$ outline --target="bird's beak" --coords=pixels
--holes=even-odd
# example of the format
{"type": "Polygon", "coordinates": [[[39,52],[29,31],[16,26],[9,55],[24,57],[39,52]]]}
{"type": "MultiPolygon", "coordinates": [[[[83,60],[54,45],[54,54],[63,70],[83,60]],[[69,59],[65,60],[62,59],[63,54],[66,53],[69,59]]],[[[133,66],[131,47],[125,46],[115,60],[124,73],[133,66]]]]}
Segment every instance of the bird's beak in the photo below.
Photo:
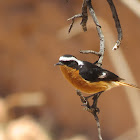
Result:
{"type": "Polygon", "coordinates": [[[60,65],[65,65],[61,62],[59,62],[55,64],[55,66],[60,65]]]}

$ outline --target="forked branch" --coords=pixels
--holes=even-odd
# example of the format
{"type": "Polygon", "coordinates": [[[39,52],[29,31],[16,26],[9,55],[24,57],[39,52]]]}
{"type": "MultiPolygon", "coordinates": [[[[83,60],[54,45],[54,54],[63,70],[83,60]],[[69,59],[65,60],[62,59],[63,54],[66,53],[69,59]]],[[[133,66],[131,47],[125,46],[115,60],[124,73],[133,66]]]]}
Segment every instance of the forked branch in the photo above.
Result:
{"type": "Polygon", "coordinates": [[[102,32],[101,27],[96,16],[95,12],[91,3],[91,0],[83,0],[82,9],[82,14],[78,14],[68,19],[68,20],[72,20],[72,22],[70,26],[69,31],[70,32],[73,26],[75,18],[77,18],[82,17],[82,21],[81,24],[84,31],[87,31],[87,27],[86,24],[88,19],[87,8],[89,9],[90,15],[91,15],[96,26],[97,31],[100,39],[100,50],[99,52],[86,50],[80,51],[82,53],[91,53],[96,55],[100,57],[99,58],[97,65],[100,66],[102,66],[102,64],[104,53],[105,48],[104,43],[104,36],[102,32]]]}
{"type": "Polygon", "coordinates": [[[69,20],[67,21],[72,20],[72,24],[71,22],[68,32],[69,33],[70,33],[74,23],[75,19],[81,17],[82,19],[81,23],[80,23],[83,29],[83,31],[87,31],[87,26],[86,25],[88,18],[87,9],[87,5],[85,0],[83,0],[82,7],[82,13],[80,14],[75,15],[72,17],[68,19],[69,20]]]}
{"type": "Polygon", "coordinates": [[[98,66],[102,66],[102,64],[104,53],[105,48],[104,41],[104,36],[101,29],[101,25],[100,25],[95,13],[95,12],[91,3],[91,0],[85,0],[87,4],[87,6],[91,15],[96,26],[96,27],[100,41],[100,51],[98,52],[90,50],[91,51],[87,50],[83,50],[79,52],[84,53],[91,53],[99,56],[99,59],[97,64],[98,66]]]}
{"type": "MultiPolygon", "coordinates": [[[[86,26],[88,18],[87,9],[88,7],[91,16],[92,16],[94,22],[96,26],[97,31],[100,39],[100,51],[98,52],[91,50],[83,50],[79,52],[84,53],[91,53],[96,55],[99,56],[98,62],[97,64],[98,66],[102,66],[102,62],[103,60],[105,47],[104,42],[104,36],[101,29],[101,25],[99,23],[94,10],[92,5],[91,0],[83,0],[82,9],[82,13],[80,14],[78,14],[74,16],[73,17],[68,19],[68,20],[72,20],[72,22],[69,29],[69,34],[73,26],[75,18],[82,18],[81,25],[84,31],[87,31],[87,26],[86,26]]],[[[120,22],[118,16],[115,6],[112,0],[107,0],[108,3],[110,7],[115,23],[118,34],[118,41],[117,39],[115,46],[114,44],[113,50],[115,50],[119,48],[121,43],[122,37],[122,31],[120,22]]]]}

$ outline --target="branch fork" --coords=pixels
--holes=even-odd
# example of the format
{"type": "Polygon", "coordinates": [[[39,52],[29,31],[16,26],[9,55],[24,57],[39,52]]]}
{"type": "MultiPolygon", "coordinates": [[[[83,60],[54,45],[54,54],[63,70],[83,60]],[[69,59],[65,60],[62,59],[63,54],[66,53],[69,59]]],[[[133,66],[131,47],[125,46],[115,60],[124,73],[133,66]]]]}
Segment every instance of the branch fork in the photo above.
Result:
{"type": "MultiPolygon", "coordinates": [[[[83,29],[83,31],[87,31],[87,26],[86,26],[88,18],[87,8],[89,9],[90,15],[91,15],[96,26],[97,31],[100,39],[100,50],[99,52],[91,51],[93,50],[79,51],[82,53],[87,53],[85,54],[91,53],[96,55],[99,56],[98,62],[97,64],[98,66],[102,66],[102,62],[103,60],[105,47],[104,42],[104,36],[101,29],[101,25],[99,23],[94,10],[92,5],[91,0],[83,0],[82,9],[82,13],[80,14],[75,15],[67,20],[72,20],[72,24],[71,22],[68,32],[70,33],[73,26],[74,22],[76,18],[82,18],[82,19],[81,23],[80,23],[83,29]]],[[[115,44],[112,50],[116,50],[120,47],[122,38],[123,37],[122,35],[122,31],[120,23],[116,9],[114,4],[112,0],[107,0],[108,3],[110,7],[114,21],[115,21],[116,28],[118,33],[118,39],[115,44]]]]}

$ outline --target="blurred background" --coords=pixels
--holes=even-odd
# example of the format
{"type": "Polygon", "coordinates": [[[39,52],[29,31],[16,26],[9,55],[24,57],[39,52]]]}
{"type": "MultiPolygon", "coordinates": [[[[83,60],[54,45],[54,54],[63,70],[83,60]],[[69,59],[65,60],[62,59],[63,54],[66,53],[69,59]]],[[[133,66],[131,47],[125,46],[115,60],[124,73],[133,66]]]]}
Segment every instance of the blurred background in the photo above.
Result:
{"type": "MultiPolygon", "coordinates": [[[[65,0],[11,0],[1,0],[0,3],[0,140],[94,140],[98,140],[98,136],[96,123],[92,115],[86,111],[83,110],[82,104],[74,89],[63,77],[59,68],[53,65],[58,62],[59,57],[64,54],[71,54],[82,60],[86,60],[92,62],[94,62],[99,58],[91,54],[80,54],[79,50],[91,49],[99,52],[99,38],[94,24],[91,18],[89,16],[88,25],[88,32],[83,32],[80,25],[81,19],[77,19],[70,34],[68,34],[68,29],[71,22],[66,20],[74,15],[81,13],[81,9],[82,1],[76,0],[70,0],[67,4],[65,0]]],[[[98,0],[93,2],[93,6],[94,8],[105,37],[105,43],[106,49],[103,63],[103,67],[117,74],[128,82],[140,86],[140,19],[140,0],[114,0],[121,24],[123,32],[123,40],[120,48],[116,51],[111,51],[117,39],[117,33],[110,9],[107,1],[98,0]]],[[[140,92],[135,89],[120,87],[118,87],[104,93],[99,99],[98,106],[100,109],[99,117],[101,126],[102,134],[104,140],[136,140],[140,139],[140,92]]]]}

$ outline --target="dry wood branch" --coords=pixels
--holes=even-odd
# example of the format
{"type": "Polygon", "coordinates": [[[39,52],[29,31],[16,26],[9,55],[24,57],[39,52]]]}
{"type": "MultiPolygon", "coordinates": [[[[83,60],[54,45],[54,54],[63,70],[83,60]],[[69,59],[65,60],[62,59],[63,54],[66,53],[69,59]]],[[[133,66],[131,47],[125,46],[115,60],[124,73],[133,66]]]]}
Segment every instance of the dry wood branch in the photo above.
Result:
{"type": "Polygon", "coordinates": [[[80,18],[81,16],[82,20],[81,23],[80,23],[83,29],[83,31],[87,31],[87,27],[86,24],[88,19],[87,8],[86,0],[83,0],[82,9],[82,14],[78,14],[73,16],[74,17],[72,17],[67,20],[72,20],[72,24],[71,22],[68,32],[69,34],[73,26],[75,18],[80,18]]]}
{"type": "Polygon", "coordinates": [[[90,53],[95,54],[99,56],[99,59],[97,64],[98,66],[102,66],[102,64],[104,53],[105,48],[104,43],[104,36],[102,32],[101,27],[96,16],[95,12],[91,3],[91,0],[86,0],[87,6],[91,15],[96,26],[97,31],[100,39],[100,51],[98,52],[86,50],[87,51],[79,51],[82,53],[87,53],[85,54],[90,53]]]}
{"type": "Polygon", "coordinates": [[[101,135],[101,131],[99,119],[97,113],[99,113],[99,108],[97,108],[97,103],[98,99],[102,92],[97,93],[91,96],[86,97],[85,98],[79,90],[77,90],[77,95],[80,96],[81,101],[83,104],[84,107],[85,105],[85,110],[86,110],[91,113],[94,117],[96,121],[98,132],[98,136],[99,140],[103,140],[101,135]],[[89,104],[88,99],[90,97],[94,96],[93,97],[92,100],[93,98],[93,104],[91,105],[89,104]]]}
{"type": "Polygon", "coordinates": [[[100,56],[101,55],[100,52],[98,52],[91,50],[80,50],[80,53],[87,54],[91,53],[92,54],[96,54],[94,55],[100,56]]]}
{"type": "Polygon", "coordinates": [[[88,31],[87,30],[86,24],[88,19],[87,8],[88,7],[90,13],[96,26],[97,31],[100,39],[100,51],[98,52],[86,50],[87,51],[83,50],[85,51],[79,51],[82,53],[87,53],[85,54],[90,53],[95,54],[99,56],[99,59],[97,63],[98,66],[102,66],[102,64],[104,53],[105,48],[104,43],[104,36],[102,32],[101,27],[99,23],[95,13],[93,7],[91,3],[91,0],[83,0],[82,9],[82,14],[78,14],[73,16],[74,17],[72,17],[67,20],[72,20],[72,24],[71,22],[68,32],[70,33],[71,30],[73,26],[75,18],[77,18],[82,17],[82,21],[81,24],[84,31],[88,31]]]}
{"type": "Polygon", "coordinates": [[[122,35],[122,31],[120,23],[116,9],[114,4],[112,0],[107,0],[108,3],[112,12],[112,15],[114,19],[118,34],[118,40],[116,42],[115,47],[114,45],[113,50],[115,50],[119,48],[121,43],[122,38],[123,36],[122,35]]]}
{"type": "Polygon", "coordinates": [[[72,20],[72,24],[71,22],[68,32],[69,33],[70,33],[74,23],[75,19],[75,18],[79,18],[82,17],[82,14],[79,14],[75,15],[72,17],[68,19],[69,20],[67,21],[72,20]]]}

